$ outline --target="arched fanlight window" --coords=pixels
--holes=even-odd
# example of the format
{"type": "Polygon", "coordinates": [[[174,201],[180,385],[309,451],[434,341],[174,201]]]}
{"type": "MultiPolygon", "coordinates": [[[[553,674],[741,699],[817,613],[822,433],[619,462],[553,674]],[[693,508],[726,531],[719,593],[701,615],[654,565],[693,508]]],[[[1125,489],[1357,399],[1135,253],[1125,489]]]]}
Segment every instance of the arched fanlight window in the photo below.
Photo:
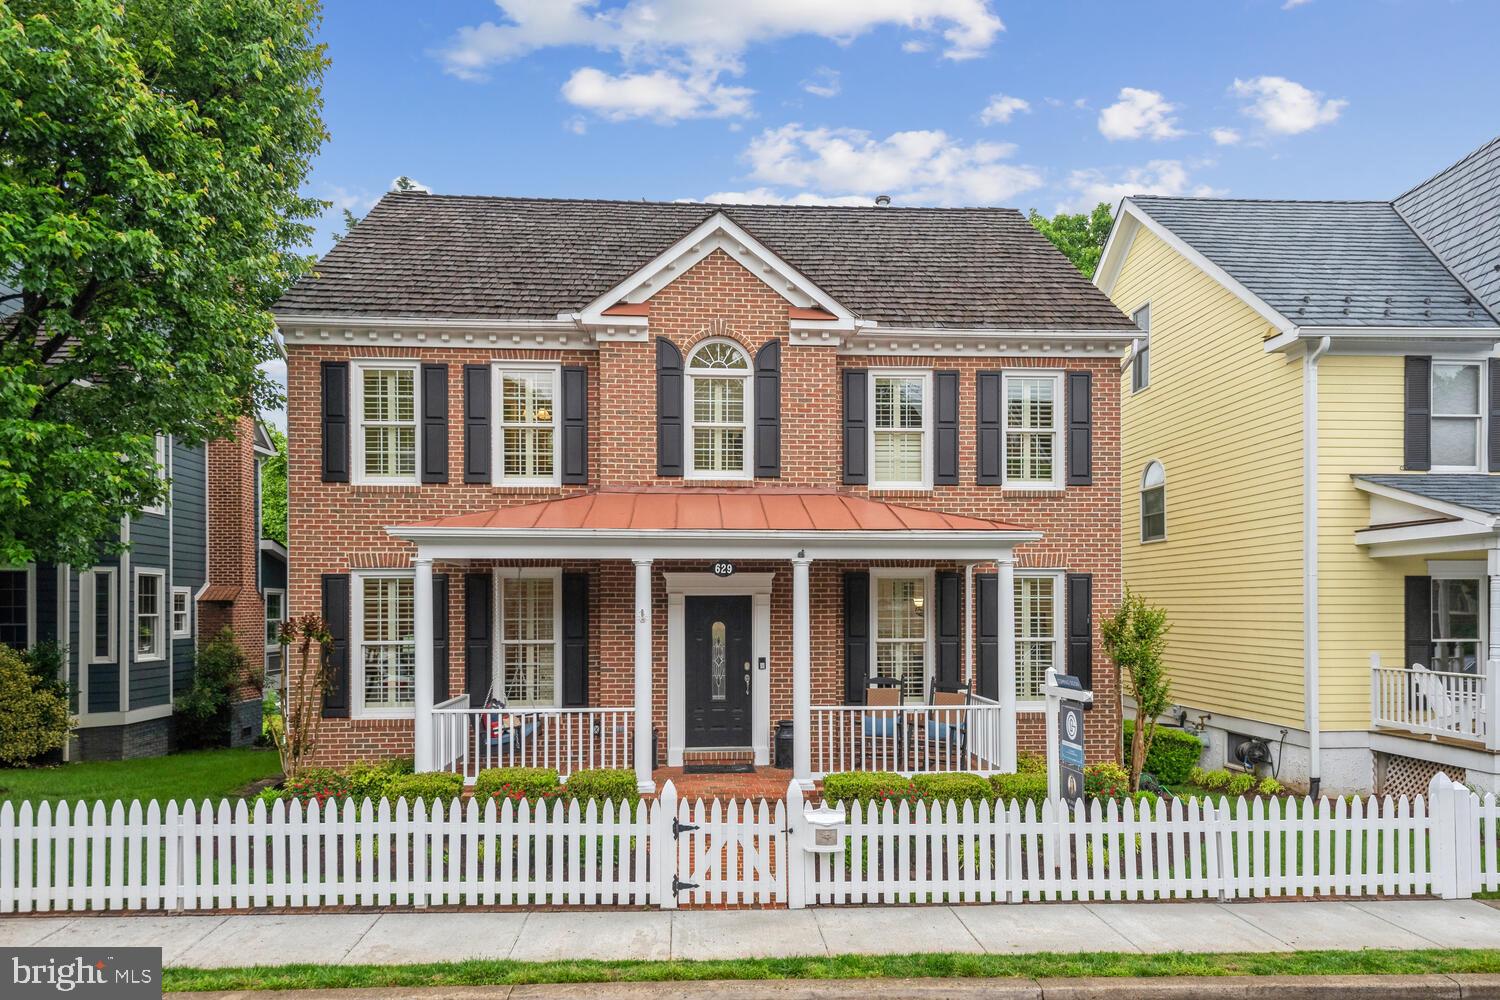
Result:
{"type": "Polygon", "coordinates": [[[749,474],[747,446],[749,440],[750,404],[749,379],[751,368],[747,355],[734,343],[716,340],[705,342],[692,352],[686,368],[687,409],[690,442],[688,475],[703,478],[742,478],[749,474]]]}
{"type": "Polygon", "coordinates": [[[1141,501],[1141,541],[1146,542],[1164,540],[1166,535],[1165,490],[1165,473],[1163,465],[1158,461],[1153,460],[1147,465],[1142,478],[1140,497],[1141,501]]]}

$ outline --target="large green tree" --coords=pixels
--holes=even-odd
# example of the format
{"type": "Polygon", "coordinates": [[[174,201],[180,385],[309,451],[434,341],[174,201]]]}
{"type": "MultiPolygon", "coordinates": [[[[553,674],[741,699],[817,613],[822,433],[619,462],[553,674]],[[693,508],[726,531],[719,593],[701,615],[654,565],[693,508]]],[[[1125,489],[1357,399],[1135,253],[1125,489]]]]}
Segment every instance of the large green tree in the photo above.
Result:
{"type": "Polygon", "coordinates": [[[236,417],[276,403],[279,391],[258,366],[276,355],[270,306],[311,263],[304,251],[322,204],[299,193],[323,140],[320,87],[327,60],[314,37],[321,8],[313,0],[0,0],[0,563],[45,560],[90,564],[125,514],[157,500],[163,490],[154,462],[154,436],[163,432],[193,444],[229,432],[236,417]]]}
{"type": "Polygon", "coordinates": [[[276,453],[266,458],[261,468],[262,520],[262,535],[287,545],[287,442],[285,434],[274,428],[267,428],[276,453]]]}
{"type": "Polygon", "coordinates": [[[1086,277],[1093,278],[1112,227],[1112,215],[1109,205],[1101,202],[1088,215],[1060,213],[1049,219],[1033,209],[1029,212],[1029,219],[1033,226],[1058,248],[1086,277]]]}

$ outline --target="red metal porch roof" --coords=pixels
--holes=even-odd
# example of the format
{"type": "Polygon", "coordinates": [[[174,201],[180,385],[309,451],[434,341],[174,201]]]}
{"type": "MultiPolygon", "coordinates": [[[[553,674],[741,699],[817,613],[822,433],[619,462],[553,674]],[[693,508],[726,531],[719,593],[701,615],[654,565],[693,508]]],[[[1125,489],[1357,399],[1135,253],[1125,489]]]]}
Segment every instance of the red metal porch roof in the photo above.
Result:
{"type": "Polygon", "coordinates": [[[604,489],[568,497],[419,522],[406,527],[457,529],[655,530],[820,531],[1023,531],[1023,527],[1005,522],[925,510],[827,490],[703,488],[668,488],[604,489]]]}

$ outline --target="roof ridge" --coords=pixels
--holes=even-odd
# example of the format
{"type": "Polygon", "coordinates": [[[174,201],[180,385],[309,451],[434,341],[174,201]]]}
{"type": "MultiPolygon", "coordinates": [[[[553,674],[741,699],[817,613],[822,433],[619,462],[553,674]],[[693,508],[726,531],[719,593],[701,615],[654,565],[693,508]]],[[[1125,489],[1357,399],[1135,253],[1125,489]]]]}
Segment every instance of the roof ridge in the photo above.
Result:
{"type": "Polygon", "coordinates": [[[736,202],[732,203],[697,201],[689,199],[648,199],[602,198],[463,193],[443,194],[415,191],[389,191],[382,194],[380,200],[425,199],[493,201],[550,204],[623,205],[658,207],[673,206],[728,212],[738,208],[771,208],[795,211],[906,212],[999,212],[1023,215],[1017,207],[1004,205],[933,206],[927,205],[876,205],[788,204],[772,202],[736,202]]]}
{"type": "Polygon", "coordinates": [[[1155,195],[1128,195],[1130,201],[1167,201],[1213,203],[1285,204],[1304,205],[1392,205],[1392,201],[1380,199],[1305,199],[1283,198],[1224,198],[1220,197],[1155,195]]]}

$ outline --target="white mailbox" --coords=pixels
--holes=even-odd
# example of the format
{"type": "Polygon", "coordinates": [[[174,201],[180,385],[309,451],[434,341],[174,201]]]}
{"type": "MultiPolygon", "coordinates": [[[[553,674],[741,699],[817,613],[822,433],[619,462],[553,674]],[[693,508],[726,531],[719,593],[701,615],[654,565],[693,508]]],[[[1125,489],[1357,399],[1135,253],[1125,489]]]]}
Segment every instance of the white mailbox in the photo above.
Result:
{"type": "Polygon", "coordinates": [[[845,812],[842,806],[830,806],[825,803],[814,809],[805,811],[805,817],[811,832],[811,836],[806,845],[806,850],[811,853],[826,854],[838,853],[844,851],[844,829],[846,822],[845,812]]]}

